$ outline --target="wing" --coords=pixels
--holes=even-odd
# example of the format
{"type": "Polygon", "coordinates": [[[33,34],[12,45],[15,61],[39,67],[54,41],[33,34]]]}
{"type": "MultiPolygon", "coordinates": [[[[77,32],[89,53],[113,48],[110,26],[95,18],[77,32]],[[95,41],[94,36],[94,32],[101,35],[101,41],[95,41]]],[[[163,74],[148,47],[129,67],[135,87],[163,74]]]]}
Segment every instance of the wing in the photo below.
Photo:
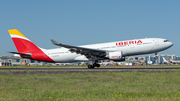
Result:
{"type": "Polygon", "coordinates": [[[51,42],[55,45],[61,46],[62,47],[67,48],[70,50],[68,51],[75,52],[78,54],[81,54],[86,56],[88,58],[92,58],[94,56],[101,57],[105,57],[106,55],[106,51],[105,50],[101,50],[88,48],[82,47],[72,46],[59,43],[52,39],[51,38],[51,42]]]}

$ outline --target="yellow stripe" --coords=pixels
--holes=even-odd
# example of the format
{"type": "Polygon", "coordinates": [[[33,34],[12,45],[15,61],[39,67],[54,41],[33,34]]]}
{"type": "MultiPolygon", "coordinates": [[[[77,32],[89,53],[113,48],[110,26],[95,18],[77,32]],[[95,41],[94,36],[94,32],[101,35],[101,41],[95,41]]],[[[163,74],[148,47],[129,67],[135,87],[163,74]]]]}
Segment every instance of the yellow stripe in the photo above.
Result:
{"type": "Polygon", "coordinates": [[[23,34],[16,29],[10,29],[12,30],[8,30],[9,34],[12,35],[18,35],[22,37],[26,38],[23,34]]]}

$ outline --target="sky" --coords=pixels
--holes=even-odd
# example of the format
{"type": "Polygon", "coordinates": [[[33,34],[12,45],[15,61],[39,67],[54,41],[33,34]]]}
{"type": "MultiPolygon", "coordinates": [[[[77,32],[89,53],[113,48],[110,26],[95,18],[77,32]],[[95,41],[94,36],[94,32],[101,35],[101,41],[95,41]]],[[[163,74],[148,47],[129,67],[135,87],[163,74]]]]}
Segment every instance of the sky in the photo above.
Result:
{"type": "Polygon", "coordinates": [[[59,48],[51,43],[50,39],[53,39],[61,43],[75,46],[91,44],[109,42],[128,40],[144,38],[164,38],[174,43],[174,46],[167,50],[157,53],[160,54],[174,54],[180,56],[180,49],[179,45],[180,35],[180,1],[178,0],[114,0],[1,0],[0,5],[0,55],[6,55],[11,56],[12,54],[6,52],[15,52],[17,51],[11,38],[8,32],[9,29],[17,29],[29,39],[39,47],[47,49],[59,48]]]}

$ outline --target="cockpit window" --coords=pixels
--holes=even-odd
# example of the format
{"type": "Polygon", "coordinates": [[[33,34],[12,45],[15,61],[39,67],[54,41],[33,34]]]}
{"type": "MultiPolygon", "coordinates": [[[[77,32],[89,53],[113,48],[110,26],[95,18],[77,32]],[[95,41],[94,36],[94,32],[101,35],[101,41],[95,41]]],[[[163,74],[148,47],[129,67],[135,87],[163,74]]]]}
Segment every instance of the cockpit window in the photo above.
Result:
{"type": "Polygon", "coordinates": [[[164,42],[169,42],[169,40],[164,40],[164,42]]]}

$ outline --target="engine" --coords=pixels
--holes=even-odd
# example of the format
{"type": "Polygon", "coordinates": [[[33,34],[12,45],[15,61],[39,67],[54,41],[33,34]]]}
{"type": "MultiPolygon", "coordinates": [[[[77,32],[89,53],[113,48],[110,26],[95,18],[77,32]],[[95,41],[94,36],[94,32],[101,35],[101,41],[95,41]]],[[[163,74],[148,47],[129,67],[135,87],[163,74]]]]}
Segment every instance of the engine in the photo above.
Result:
{"type": "Polygon", "coordinates": [[[116,51],[114,52],[110,52],[108,53],[108,57],[110,60],[119,61],[125,61],[125,59],[126,58],[122,57],[122,52],[120,51],[116,51]]]}

